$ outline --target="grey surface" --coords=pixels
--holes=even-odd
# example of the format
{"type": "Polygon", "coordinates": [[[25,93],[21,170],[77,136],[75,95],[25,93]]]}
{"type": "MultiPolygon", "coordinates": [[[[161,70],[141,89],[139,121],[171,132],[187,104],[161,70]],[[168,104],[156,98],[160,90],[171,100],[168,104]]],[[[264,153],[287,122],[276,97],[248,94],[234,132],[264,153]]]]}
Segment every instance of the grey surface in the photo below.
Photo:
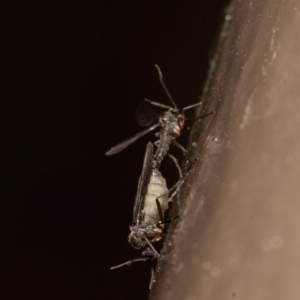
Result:
{"type": "Polygon", "coordinates": [[[273,299],[295,300],[300,298],[300,196],[300,119],[299,115],[300,83],[300,1],[256,0],[251,1],[233,1],[229,7],[212,64],[206,89],[208,93],[217,88],[218,93],[209,99],[207,111],[217,109],[217,114],[200,122],[193,131],[192,142],[198,141],[194,152],[200,159],[190,176],[180,196],[181,205],[184,205],[174,235],[168,239],[167,255],[160,264],[158,278],[149,299],[159,300],[232,299],[273,299]]]}

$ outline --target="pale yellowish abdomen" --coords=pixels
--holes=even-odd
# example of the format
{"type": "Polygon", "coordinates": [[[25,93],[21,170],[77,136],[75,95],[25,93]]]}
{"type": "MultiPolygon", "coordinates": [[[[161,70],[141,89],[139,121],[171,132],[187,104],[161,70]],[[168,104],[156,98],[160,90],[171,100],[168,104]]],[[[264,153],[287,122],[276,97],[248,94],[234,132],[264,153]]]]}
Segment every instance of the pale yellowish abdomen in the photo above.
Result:
{"type": "Polygon", "coordinates": [[[144,208],[144,216],[145,224],[156,224],[160,221],[160,217],[156,201],[157,197],[160,203],[161,208],[163,215],[168,207],[168,194],[162,197],[158,198],[158,197],[162,195],[168,191],[165,180],[159,171],[154,169],[152,172],[145,197],[144,208]]]}

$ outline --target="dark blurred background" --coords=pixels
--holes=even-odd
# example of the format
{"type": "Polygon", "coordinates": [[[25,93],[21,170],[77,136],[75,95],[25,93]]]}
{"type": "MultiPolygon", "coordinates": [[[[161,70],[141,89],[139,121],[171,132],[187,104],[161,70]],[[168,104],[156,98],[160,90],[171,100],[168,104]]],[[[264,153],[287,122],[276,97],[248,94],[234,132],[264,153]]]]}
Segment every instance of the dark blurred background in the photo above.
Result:
{"type": "Polygon", "coordinates": [[[153,140],[153,133],[116,156],[107,157],[103,154],[117,143],[141,130],[135,119],[135,107],[145,97],[168,104],[168,100],[160,87],[154,64],[158,64],[162,69],[166,83],[179,107],[197,103],[207,72],[211,49],[217,37],[227,1],[223,0],[199,1],[59,1],[14,2],[2,7],[1,44],[1,103],[0,134],[1,156],[0,209],[0,298],[6,299],[147,299],[150,269],[145,262],[110,272],[109,267],[131,259],[139,254],[127,242],[138,178],[141,170],[146,141],[153,140]]]}

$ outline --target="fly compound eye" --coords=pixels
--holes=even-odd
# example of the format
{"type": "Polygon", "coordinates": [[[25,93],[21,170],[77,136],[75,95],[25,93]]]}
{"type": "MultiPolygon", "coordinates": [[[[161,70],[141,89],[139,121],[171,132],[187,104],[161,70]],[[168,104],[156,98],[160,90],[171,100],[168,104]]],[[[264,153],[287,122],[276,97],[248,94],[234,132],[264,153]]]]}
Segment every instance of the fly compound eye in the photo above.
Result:
{"type": "Polygon", "coordinates": [[[134,248],[138,250],[142,249],[145,245],[145,243],[142,238],[142,237],[137,235],[135,232],[132,232],[129,234],[128,241],[134,248]]]}
{"type": "Polygon", "coordinates": [[[144,251],[142,253],[143,256],[149,258],[150,260],[154,257],[156,256],[152,249],[149,248],[144,251]]]}

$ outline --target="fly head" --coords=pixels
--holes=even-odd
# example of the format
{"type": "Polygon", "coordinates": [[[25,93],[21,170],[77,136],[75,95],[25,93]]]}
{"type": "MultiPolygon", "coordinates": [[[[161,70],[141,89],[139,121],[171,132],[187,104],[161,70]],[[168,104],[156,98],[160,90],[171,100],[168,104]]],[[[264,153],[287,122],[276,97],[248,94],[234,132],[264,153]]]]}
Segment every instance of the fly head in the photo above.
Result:
{"type": "Polygon", "coordinates": [[[175,106],[176,107],[172,107],[170,110],[171,113],[172,111],[172,113],[176,118],[180,113],[179,109],[175,106]]]}
{"type": "Polygon", "coordinates": [[[143,232],[138,230],[133,230],[135,229],[131,228],[131,231],[128,237],[128,241],[131,246],[138,250],[140,250],[146,247],[147,243],[145,240],[143,232]]]}

